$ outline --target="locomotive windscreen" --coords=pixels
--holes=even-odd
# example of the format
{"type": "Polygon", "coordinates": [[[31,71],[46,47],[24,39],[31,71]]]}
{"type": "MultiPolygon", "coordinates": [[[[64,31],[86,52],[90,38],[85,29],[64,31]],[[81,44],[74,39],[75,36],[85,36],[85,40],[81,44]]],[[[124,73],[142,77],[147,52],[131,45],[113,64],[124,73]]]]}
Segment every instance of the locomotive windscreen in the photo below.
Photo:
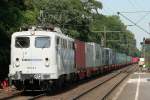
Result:
{"type": "Polygon", "coordinates": [[[15,42],[15,47],[20,48],[28,48],[30,44],[30,42],[29,37],[16,37],[15,42]]]}
{"type": "Polygon", "coordinates": [[[38,48],[49,48],[50,46],[50,37],[36,37],[35,40],[35,47],[38,48]]]}

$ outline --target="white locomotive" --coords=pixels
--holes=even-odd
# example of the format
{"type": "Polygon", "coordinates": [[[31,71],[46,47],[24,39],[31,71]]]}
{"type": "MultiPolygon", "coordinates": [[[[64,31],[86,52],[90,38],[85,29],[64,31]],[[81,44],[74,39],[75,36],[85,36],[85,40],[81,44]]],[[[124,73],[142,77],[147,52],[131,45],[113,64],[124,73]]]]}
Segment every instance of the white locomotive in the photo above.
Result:
{"type": "Polygon", "coordinates": [[[36,88],[37,90],[37,87],[44,90],[46,89],[54,83],[61,83],[64,77],[70,79],[72,75],[73,76],[76,69],[75,70],[74,55],[74,39],[71,38],[63,34],[60,33],[62,32],[54,29],[53,31],[52,31],[48,29],[46,30],[32,30],[17,32],[12,35],[11,44],[11,63],[9,67],[9,75],[10,83],[15,85],[18,89],[29,88],[36,88]],[[55,82],[55,81],[59,81],[60,82],[55,82]]]}

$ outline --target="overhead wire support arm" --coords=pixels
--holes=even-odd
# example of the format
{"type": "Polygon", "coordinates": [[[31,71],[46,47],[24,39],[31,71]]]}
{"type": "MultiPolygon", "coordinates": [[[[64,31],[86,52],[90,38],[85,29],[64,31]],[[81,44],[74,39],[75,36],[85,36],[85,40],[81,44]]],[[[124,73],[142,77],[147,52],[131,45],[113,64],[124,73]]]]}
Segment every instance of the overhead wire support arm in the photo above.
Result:
{"type": "Polygon", "coordinates": [[[126,19],[132,23],[140,29],[145,32],[149,34],[150,34],[149,32],[140,26],[130,19],[121,13],[119,12],[117,12],[117,14],[122,16],[122,17],[126,19]]]}

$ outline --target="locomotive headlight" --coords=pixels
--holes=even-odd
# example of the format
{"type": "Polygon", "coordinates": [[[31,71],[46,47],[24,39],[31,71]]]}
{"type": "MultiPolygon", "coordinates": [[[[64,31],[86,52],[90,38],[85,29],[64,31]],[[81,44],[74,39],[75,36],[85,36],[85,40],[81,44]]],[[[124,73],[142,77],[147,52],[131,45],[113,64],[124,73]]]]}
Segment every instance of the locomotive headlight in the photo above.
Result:
{"type": "Polygon", "coordinates": [[[18,67],[19,67],[20,64],[19,59],[20,58],[16,58],[16,61],[15,66],[18,67]]]}
{"type": "Polygon", "coordinates": [[[49,66],[49,62],[46,62],[45,66],[46,65],[47,68],[49,66]]]}
{"type": "Polygon", "coordinates": [[[45,58],[45,66],[48,67],[49,67],[49,62],[51,61],[47,58],[45,58]]]}
{"type": "Polygon", "coordinates": [[[49,61],[46,61],[45,64],[46,67],[49,67],[49,61]]]}
{"type": "Polygon", "coordinates": [[[16,62],[15,66],[18,67],[20,66],[20,63],[18,62],[16,62]]]}

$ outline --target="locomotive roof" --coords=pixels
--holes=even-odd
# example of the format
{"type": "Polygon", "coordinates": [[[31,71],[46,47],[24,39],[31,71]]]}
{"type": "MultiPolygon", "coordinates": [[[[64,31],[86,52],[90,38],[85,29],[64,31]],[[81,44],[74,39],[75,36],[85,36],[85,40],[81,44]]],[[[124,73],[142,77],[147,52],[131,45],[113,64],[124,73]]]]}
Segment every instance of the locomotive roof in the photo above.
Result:
{"type": "Polygon", "coordinates": [[[32,36],[40,35],[45,36],[43,35],[48,36],[59,36],[59,37],[71,40],[75,40],[74,39],[66,35],[61,33],[61,34],[57,32],[51,31],[45,31],[41,30],[43,31],[24,31],[16,32],[12,34],[12,37],[21,36],[30,36],[34,35],[32,36]]]}

